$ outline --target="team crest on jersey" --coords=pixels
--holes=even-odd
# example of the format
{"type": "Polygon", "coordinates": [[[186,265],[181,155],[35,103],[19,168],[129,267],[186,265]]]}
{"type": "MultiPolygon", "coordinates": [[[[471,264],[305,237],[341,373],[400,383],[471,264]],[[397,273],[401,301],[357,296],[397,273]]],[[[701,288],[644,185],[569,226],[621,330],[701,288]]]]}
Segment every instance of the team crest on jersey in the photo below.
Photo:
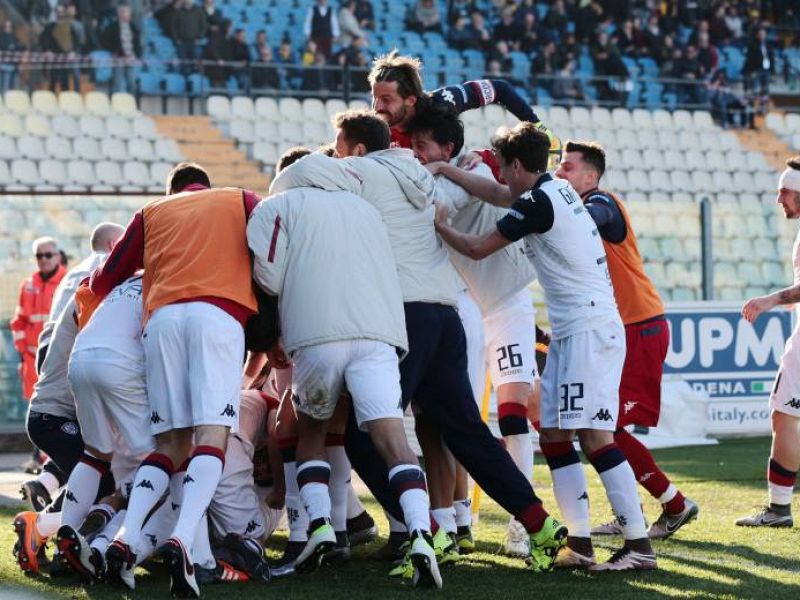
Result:
{"type": "Polygon", "coordinates": [[[62,424],[61,429],[65,434],[73,436],[79,434],[79,428],[77,424],[73,421],[69,421],[62,424]]]}

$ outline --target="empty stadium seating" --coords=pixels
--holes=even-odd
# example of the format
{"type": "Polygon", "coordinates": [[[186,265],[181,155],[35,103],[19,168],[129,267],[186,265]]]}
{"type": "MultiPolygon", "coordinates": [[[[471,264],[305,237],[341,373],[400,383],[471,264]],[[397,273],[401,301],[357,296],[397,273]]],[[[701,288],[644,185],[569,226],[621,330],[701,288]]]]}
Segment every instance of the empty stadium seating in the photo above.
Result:
{"type": "MultiPolygon", "coordinates": [[[[0,191],[93,191],[158,192],[163,189],[163,179],[154,179],[152,165],[164,162],[172,163],[182,160],[183,156],[174,142],[161,136],[151,118],[140,113],[133,96],[122,93],[108,95],[97,90],[82,96],[73,92],[62,92],[57,96],[50,91],[38,90],[31,94],[18,90],[8,90],[0,104],[0,191]]],[[[163,168],[154,171],[161,174],[163,168]]]]}

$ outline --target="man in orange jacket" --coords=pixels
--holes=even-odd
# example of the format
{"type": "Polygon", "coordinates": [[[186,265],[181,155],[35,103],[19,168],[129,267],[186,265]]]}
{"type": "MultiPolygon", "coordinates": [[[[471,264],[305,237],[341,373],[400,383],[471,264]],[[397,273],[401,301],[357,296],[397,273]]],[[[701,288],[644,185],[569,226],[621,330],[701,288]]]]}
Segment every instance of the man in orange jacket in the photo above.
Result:
{"type": "Polygon", "coordinates": [[[23,388],[23,396],[26,401],[30,399],[37,378],[35,360],[39,336],[48,317],[55,290],[66,273],[66,268],[62,265],[58,242],[52,237],[43,237],[33,241],[33,250],[39,270],[22,282],[16,314],[10,323],[15,346],[20,355],[20,365],[19,370],[23,388]]]}

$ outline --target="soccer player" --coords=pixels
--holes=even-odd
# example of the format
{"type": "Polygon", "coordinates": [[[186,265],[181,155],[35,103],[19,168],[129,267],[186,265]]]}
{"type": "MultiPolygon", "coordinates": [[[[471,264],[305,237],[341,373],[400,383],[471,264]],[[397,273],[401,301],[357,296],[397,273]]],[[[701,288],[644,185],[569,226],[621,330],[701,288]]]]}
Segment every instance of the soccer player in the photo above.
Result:
{"type": "MultiPolygon", "coordinates": [[[[626,356],[621,379],[619,399],[620,407],[614,440],[630,464],[638,481],[662,506],[662,513],[648,530],[649,538],[666,538],[696,518],[698,513],[697,505],[681,493],[657,465],[650,451],[623,427],[630,425],[657,427],[660,413],[663,364],[669,347],[669,327],[664,315],[664,305],[655,287],[645,272],[630,219],[624,204],[616,194],[598,188],[607,164],[603,148],[595,143],[568,141],[556,177],[566,179],[579,194],[598,228],[606,252],[608,268],[616,301],[626,332],[626,356]]],[[[622,534],[622,528],[617,518],[609,523],[593,528],[592,534],[622,534]]]]}
{"type": "MultiPolygon", "coordinates": [[[[409,120],[414,117],[418,108],[426,108],[430,106],[451,107],[458,113],[494,103],[502,105],[520,120],[530,122],[547,134],[551,141],[551,159],[556,165],[561,155],[561,142],[540,120],[532,109],[507,81],[499,79],[486,79],[466,82],[460,85],[443,87],[428,93],[424,91],[421,74],[422,64],[418,58],[400,55],[396,49],[388,54],[375,59],[368,77],[371,88],[373,110],[390,125],[393,144],[403,148],[411,148],[411,139],[406,127],[409,120]]],[[[490,152],[484,152],[480,155],[494,165],[490,152]]]]}
{"type": "Polygon", "coordinates": [[[141,267],[146,271],[143,279],[144,331],[147,393],[151,407],[151,431],[156,438],[157,450],[144,461],[137,472],[123,527],[105,553],[111,580],[119,580],[122,571],[131,571],[137,562],[132,548],[146,517],[168,488],[176,466],[182,464],[195,444],[183,481],[184,497],[176,525],[161,551],[170,567],[172,594],[199,595],[190,549],[196,527],[207,508],[222,474],[228,432],[237,422],[243,356],[245,352],[243,328],[249,317],[257,312],[257,302],[252,287],[251,260],[247,249],[245,227],[259,197],[238,188],[212,188],[206,170],[193,163],[180,163],[168,174],[167,196],[150,203],[135,214],[124,235],[101,267],[92,274],[90,288],[100,299],[141,267]]]}
{"type": "MultiPolygon", "coordinates": [[[[563,544],[566,529],[546,512],[531,486],[482,420],[474,400],[467,373],[464,329],[454,307],[458,291],[457,278],[433,227],[433,179],[407,149],[390,148],[390,134],[386,123],[371,112],[355,111],[335,116],[337,160],[316,153],[305,157],[279,174],[272,183],[271,191],[276,192],[301,186],[350,191],[363,198],[378,209],[387,227],[402,288],[410,352],[400,366],[403,407],[411,402],[439,428],[442,438],[454,456],[487,493],[523,524],[530,537],[532,570],[550,570],[556,550],[563,544]]],[[[360,435],[351,423],[348,428],[347,451],[353,466],[387,512],[400,519],[394,498],[385,488],[386,469],[371,458],[375,453],[367,436],[360,435]]]]}
{"type": "Polygon", "coordinates": [[[414,585],[439,588],[443,587],[430,534],[429,505],[424,474],[407,442],[403,425],[398,354],[408,352],[401,292],[391,246],[379,213],[365,201],[351,193],[301,187],[274,194],[255,209],[246,232],[255,263],[255,280],[268,294],[278,296],[283,345],[293,364],[292,395],[298,415],[297,480],[310,523],[308,540],[294,567],[299,572],[313,571],[336,545],[336,534],[331,524],[330,465],[325,459],[326,430],[345,384],[352,397],[352,409],[360,429],[368,432],[378,453],[367,458],[384,461],[389,470],[387,480],[397,494],[411,539],[410,552],[415,569],[414,585]],[[318,295],[327,299],[322,305],[314,300],[318,295]]]}
{"type": "MultiPolygon", "coordinates": [[[[497,394],[499,428],[507,449],[522,474],[530,480],[533,472],[532,440],[528,424],[529,403],[532,399],[537,372],[535,357],[535,310],[526,287],[537,275],[524,254],[522,241],[515,243],[504,252],[494,254],[482,261],[476,261],[452,251],[449,256],[478,304],[486,337],[485,348],[480,348],[476,375],[481,385],[476,396],[481,398],[485,369],[484,355],[488,359],[492,384],[497,394]]],[[[422,164],[438,161],[455,163],[463,150],[464,136],[462,123],[453,110],[430,109],[417,112],[407,125],[415,155],[422,164]]],[[[437,201],[445,202],[455,228],[465,233],[480,234],[491,230],[506,211],[483,202],[443,176],[436,176],[437,201]]],[[[507,554],[527,556],[528,535],[518,522],[512,518],[507,529],[505,547],[507,554]]],[[[471,172],[493,181],[492,173],[486,165],[480,164],[471,172]]]]}
{"type": "MultiPolygon", "coordinates": [[[[740,526],[761,527],[792,527],[791,502],[800,462],[800,324],[796,326],[786,345],[769,402],[772,422],[772,445],[767,472],[769,504],[756,514],[738,519],[735,523],[740,526]]],[[[748,300],[743,306],[742,315],[752,324],[760,314],[777,306],[800,303],[800,234],[799,232],[793,248],[794,282],[792,286],[770,294],[748,300]]],[[[800,155],[786,161],[786,168],[780,176],[776,203],[782,206],[786,219],[800,219],[800,155]]]]}
{"type": "MultiPolygon", "coordinates": [[[[58,532],[57,544],[61,552],[76,571],[84,575],[91,555],[87,542],[78,531],[96,496],[101,477],[111,469],[111,459],[120,454],[129,457],[133,470],[156,447],[150,431],[150,413],[145,382],[144,350],[141,337],[142,325],[142,275],[136,275],[117,286],[97,307],[77,336],[70,359],[68,374],[72,390],[76,397],[77,415],[84,439],[84,450],[80,460],[70,475],[62,512],[62,525],[58,532]]],[[[133,479],[130,472],[115,477],[121,488],[125,489],[124,481],[133,479]]],[[[84,295],[92,294],[84,287],[75,296],[80,311],[84,295]]]]}
{"type": "Polygon", "coordinates": [[[576,193],[566,181],[555,179],[547,172],[549,138],[529,123],[522,123],[492,141],[502,174],[515,201],[497,200],[511,208],[493,230],[481,235],[463,234],[446,223],[446,207],[437,207],[437,228],[444,241],[463,254],[478,261],[524,238],[526,253],[534,265],[544,292],[553,333],[542,381],[540,445],[552,472],[555,496],[570,531],[567,548],[561,554],[571,556],[571,565],[599,571],[655,569],[656,563],[639,503],[634,474],[613,438],[619,402],[619,384],[625,356],[624,330],[618,313],[606,266],[606,256],[595,225],[576,193]],[[605,563],[596,564],[589,531],[589,511],[584,470],[572,443],[576,432],[582,448],[601,477],[611,504],[623,525],[625,545],[605,563]]]}

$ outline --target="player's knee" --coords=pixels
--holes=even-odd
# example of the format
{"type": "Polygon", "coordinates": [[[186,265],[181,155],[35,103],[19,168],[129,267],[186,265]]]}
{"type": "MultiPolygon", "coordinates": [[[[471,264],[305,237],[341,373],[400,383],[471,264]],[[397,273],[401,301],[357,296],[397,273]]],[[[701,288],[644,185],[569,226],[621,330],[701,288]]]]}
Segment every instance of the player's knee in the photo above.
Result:
{"type": "Polygon", "coordinates": [[[580,444],[584,454],[588,455],[610,444],[614,443],[614,432],[610,431],[585,429],[577,431],[580,444]]]}

